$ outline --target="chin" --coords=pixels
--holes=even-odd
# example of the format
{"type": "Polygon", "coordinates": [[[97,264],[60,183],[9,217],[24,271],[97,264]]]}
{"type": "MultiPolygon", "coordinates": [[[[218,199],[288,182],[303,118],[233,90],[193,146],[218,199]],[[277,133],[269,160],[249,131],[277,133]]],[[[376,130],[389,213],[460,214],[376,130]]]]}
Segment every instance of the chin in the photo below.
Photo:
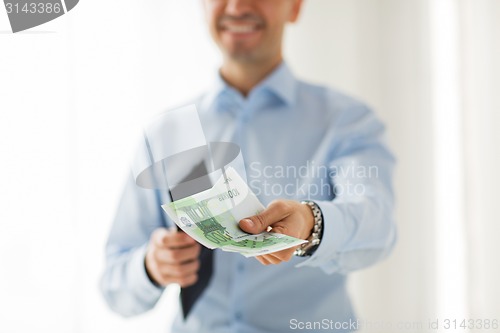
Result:
{"type": "Polygon", "coordinates": [[[246,51],[238,51],[234,52],[226,52],[227,55],[230,59],[241,62],[254,62],[256,61],[258,57],[252,52],[246,51]]]}
{"type": "Polygon", "coordinates": [[[246,46],[248,45],[233,45],[229,46],[223,47],[224,53],[231,58],[238,59],[243,59],[241,60],[256,58],[257,53],[258,55],[258,50],[255,49],[257,48],[246,46]]]}

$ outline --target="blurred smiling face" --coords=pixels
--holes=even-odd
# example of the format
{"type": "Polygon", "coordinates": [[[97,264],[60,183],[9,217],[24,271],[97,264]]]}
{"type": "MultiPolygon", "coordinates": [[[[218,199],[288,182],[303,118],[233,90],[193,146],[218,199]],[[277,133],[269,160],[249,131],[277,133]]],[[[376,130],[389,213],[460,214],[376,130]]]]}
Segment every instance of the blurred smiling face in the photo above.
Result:
{"type": "Polygon", "coordinates": [[[204,5],[210,32],[214,40],[226,57],[239,61],[260,61],[275,57],[281,56],[281,44],[285,23],[296,21],[300,8],[301,0],[204,0],[204,5]]]}

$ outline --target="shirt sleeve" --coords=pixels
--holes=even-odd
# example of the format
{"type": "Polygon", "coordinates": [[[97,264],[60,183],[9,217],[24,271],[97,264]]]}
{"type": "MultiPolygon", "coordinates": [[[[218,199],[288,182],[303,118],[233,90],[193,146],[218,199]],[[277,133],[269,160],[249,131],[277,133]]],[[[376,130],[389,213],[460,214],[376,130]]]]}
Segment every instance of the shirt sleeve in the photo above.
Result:
{"type": "Polygon", "coordinates": [[[328,163],[330,181],[333,187],[334,199],[330,201],[315,201],[321,209],[324,220],[322,241],[312,256],[299,264],[298,267],[302,266],[319,267],[329,274],[334,273],[345,274],[349,272],[367,267],[385,258],[391,252],[396,240],[396,227],[392,216],[394,203],[392,184],[392,176],[395,160],[384,142],[384,126],[367,107],[358,107],[347,110],[334,127],[329,141],[324,143],[329,147],[328,163]]]}
{"type": "Polygon", "coordinates": [[[106,246],[106,260],[105,269],[101,279],[100,287],[103,295],[110,308],[114,311],[124,316],[133,316],[144,312],[154,307],[162,294],[163,288],[157,286],[152,283],[147,275],[144,263],[147,246],[151,233],[157,228],[165,226],[165,219],[160,208],[160,201],[158,192],[154,190],[146,190],[138,187],[135,183],[131,173],[127,180],[109,236],[106,246]]]}

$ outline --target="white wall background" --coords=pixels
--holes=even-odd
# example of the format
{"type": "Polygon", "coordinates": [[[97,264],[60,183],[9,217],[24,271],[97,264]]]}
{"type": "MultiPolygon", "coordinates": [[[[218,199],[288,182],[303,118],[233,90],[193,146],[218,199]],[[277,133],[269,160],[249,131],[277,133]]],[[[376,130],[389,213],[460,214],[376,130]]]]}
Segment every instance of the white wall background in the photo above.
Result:
{"type": "MultiPolygon", "coordinates": [[[[150,0],[123,0],[118,3],[84,0],[66,16],[22,34],[10,34],[5,11],[0,11],[0,333],[37,331],[66,332],[166,332],[175,291],[172,287],[154,312],[126,321],[108,311],[96,287],[103,263],[103,247],[141,120],[161,110],[181,104],[208,86],[219,60],[204,28],[198,1],[150,0]]],[[[431,318],[500,318],[500,269],[496,255],[499,251],[500,218],[495,208],[496,189],[500,187],[499,122],[500,100],[500,1],[490,0],[307,0],[300,23],[290,29],[286,42],[287,59],[298,76],[332,86],[368,101],[387,124],[390,142],[399,160],[396,178],[399,243],[390,259],[375,267],[353,274],[350,285],[360,317],[373,322],[406,323],[426,323],[431,318]]],[[[426,331],[415,328],[392,331],[426,331]]]]}

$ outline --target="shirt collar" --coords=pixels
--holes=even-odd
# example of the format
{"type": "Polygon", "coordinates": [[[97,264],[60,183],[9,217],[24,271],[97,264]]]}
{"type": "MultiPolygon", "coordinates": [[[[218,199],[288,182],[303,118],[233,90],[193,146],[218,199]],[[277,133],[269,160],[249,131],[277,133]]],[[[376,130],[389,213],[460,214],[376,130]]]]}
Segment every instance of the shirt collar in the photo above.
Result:
{"type": "MultiPolygon", "coordinates": [[[[293,106],[295,103],[296,96],[295,92],[297,83],[297,80],[286,63],[284,61],[255,87],[252,89],[247,98],[250,98],[261,91],[267,91],[272,93],[288,106],[293,106]]],[[[221,77],[219,72],[208,95],[208,100],[206,101],[209,105],[213,105],[218,99],[227,94],[240,94],[236,89],[231,86],[221,77]]]]}
{"type": "Polygon", "coordinates": [[[297,81],[293,74],[285,62],[283,62],[272,72],[250,92],[250,95],[256,93],[260,90],[265,90],[269,91],[273,93],[289,106],[294,105],[296,96],[295,92],[297,81]]]}

